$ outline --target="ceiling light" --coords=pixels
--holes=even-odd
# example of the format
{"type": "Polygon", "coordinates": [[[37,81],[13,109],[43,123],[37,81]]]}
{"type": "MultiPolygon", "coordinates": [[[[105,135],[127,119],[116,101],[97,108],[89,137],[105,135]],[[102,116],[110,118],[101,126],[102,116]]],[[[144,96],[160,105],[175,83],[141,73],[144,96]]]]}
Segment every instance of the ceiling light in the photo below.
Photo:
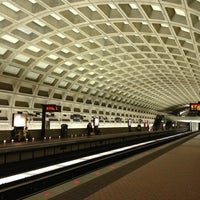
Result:
{"type": "Polygon", "coordinates": [[[175,7],[175,11],[177,15],[185,16],[185,12],[183,10],[176,8],[175,7]]]}
{"type": "Polygon", "coordinates": [[[44,82],[49,84],[53,84],[53,83],[55,80],[55,78],[51,77],[46,77],[44,81],[44,82]]]}
{"type": "Polygon", "coordinates": [[[151,5],[152,9],[156,11],[161,11],[161,10],[160,6],[156,5],[151,5]]]}
{"type": "Polygon", "coordinates": [[[30,0],[28,1],[34,4],[38,2],[35,0],[30,0]]]}
{"type": "Polygon", "coordinates": [[[88,78],[82,77],[81,76],[79,80],[82,82],[85,82],[87,79],[88,78]]]}
{"type": "Polygon", "coordinates": [[[93,5],[89,5],[88,7],[91,11],[95,12],[93,11],[96,11],[96,9],[93,5]]]}
{"type": "Polygon", "coordinates": [[[80,44],[76,44],[74,45],[78,48],[81,48],[81,45],[80,44]]]}
{"type": "MultiPolygon", "coordinates": [[[[94,85],[96,82],[93,80],[92,82],[91,80],[89,84],[94,85]]],[[[94,90],[92,90],[96,92],[95,93],[97,92],[94,90]]]]}
{"type": "Polygon", "coordinates": [[[75,73],[71,73],[67,75],[69,76],[67,77],[73,78],[77,75],[75,73]]]}
{"type": "Polygon", "coordinates": [[[90,28],[93,29],[95,28],[94,25],[89,25],[90,28]]]}
{"type": "Polygon", "coordinates": [[[69,10],[72,14],[77,15],[78,15],[78,13],[75,9],[71,8],[69,10]]]}
{"type": "MultiPolygon", "coordinates": [[[[78,68],[79,71],[84,71],[86,69],[83,67],[78,68]]],[[[84,80],[86,79],[85,77],[84,80]]]]}
{"type": "Polygon", "coordinates": [[[40,49],[34,46],[30,46],[26,49],[32,50],[30,51],[36,52],[36,53],[40,51],[40,49]]]}
{"type": "Polygon", "coordinates": [[[0,21],[3,21],[5,18],[1,16],[0,17],[0,21]]]}
{"type": "Polygon", "coordinates": [[[19,73],[20,69],[20,68],[13,66],[6,66],[6,69],[5,67],[4,72],[11,74],[17,75],[19,73]]]}
{"type": "Polygon", "coordinates": [[[181,27],[180,29],[183,31],[188,32],[190,32],[188,28],[181,27]]]}
{"type": "Polygon", "coordinates": [[[74,64],[69,61],[68,61],[63,64],[66,64],[68,66],[72,66],[70,65],[74,64]]]}
{"type": "Polygon", "coordinates": [[[131,3],[129,4],[132,9],[138,9],[138,7],[135,3],[131,3]]]}
{"type": "Polygon", "coordinates": [[[63,81],[62,80],[59,84],[59,86],[64,87],[66,87],[68,83],[69,82],[63,81]]]}
{"type": "Polygon", "coordinates": [[[57,60],[58,58],[58,56],[52,54],[51,53],[48,57],[53,60],[57,60]]]}
{"type": "Polygon", "coordinates": [[[67,54],[68,52],[69,54],[69,50],[65,49],[64,47],[61,51],[67,54]]]}
{"type": "Polygon", "coordinates": [[[2,39],[7,40],[9,42],[13,43],[14,44],[18,42],[19,40],[16,38],[12,36],[6,34],[2,36],[2,39]]]}
{"type": "Polygon", "coordinates": [[[53,72],[58,73],[56,74],[61,74],[63,71],[64,70],[60,68],[56,68],[56,70],[55,68],[53,72]]]}
{"type": "Polygon", "coordinates": [[[52,45],[54,43],[49,40],[45,39],[43,39],[42,42],[47,43],[45,44],[52,45]]]}
{"type": "Polygon", "coordinates": [[[74,33],[79,33],[79,30],[77,28],[73,28],[72,31],[76,32],[74,33]]]}
{"type": "Polygon", "coordinates": [[[4,47],[0,47],[0,55],[4,55],[6,53],[7,49],[3,48],[4,47]]]}
{"type": "Polygon", "coordinates": [[[75,84],[74,83],[71,87],[71,89],[76,90],[80,89],[79,88],[79,85],[75,84]]]}
{"type": "Polygon", "coordinates": [[[30,30],[24,27],[21,26],[16,29],[28,35],[32,33],[30,30]]]}
{"type": "Polygon", "coordinates": [[[92,76],[96,73],[93,72],[89,72],[88,74],[92,76]]]}
{"type": "Polygon", "coordinates": [[[147,25],[148,23],[143,21],[141,22],[143,25],[147,25]]]}
{"type": "Polygon", "coordinates": [[[31,79],[36,80],[38,79],[39,75],[38,73],[32,72],[29,71],[26,77],[27,78],[31,79]]]}
{"type": "Polygon", "coordinates": [[[46,26],[45,23],[44,23],[41,21],[37,19],[33,20],[33,22],[42,27],[45,27],[46,26]]]}
{"type": "Polygon", "coordinates": [[[8,8],[14,11],[15,12],[17,12],[21,10],[12,4],[8,2],[3,2],[2,4],[8,8]]]}
{"type": "Polygon", "coordinates": [[[54,13],[52,13],[51,16],[57,20],[59,20],[57,21],[61,20],[61,17],[54,13]]]}
{"type": "Polygon", "coordinates": [[[38,62],[36,66],[37,66],[43,69],[47,68],[48,64],[41,61],[39,62],[38,62]]]}
{"type": "Polygon", "coordinates": [[[163,27],[169,27],[168,24],[159,24],[163,27]]]}
{"type": "Polygon", "coordinates": [[[114,4],[110,3],[108,4],[111,9],[116,9],[116,6],[114,4]]]}
{"type": "Polygon", "coordinates": [[[84,59],[80,56],[76,57],[79,61],[80,60],[84,59]]]}
{"type": "Polygon", "coordinates": [[[29,62],[27,61],[31,58],[22,54],[18,54],[15,58],[15,59],[20,61],[23,62],[29,62]]]}
{"type": "Polygon", "coordinates": [[[65,35],[61,34],[63,33],[60,33],[56,34],[57,36],[63,39],[65,38],[65,35]]]}

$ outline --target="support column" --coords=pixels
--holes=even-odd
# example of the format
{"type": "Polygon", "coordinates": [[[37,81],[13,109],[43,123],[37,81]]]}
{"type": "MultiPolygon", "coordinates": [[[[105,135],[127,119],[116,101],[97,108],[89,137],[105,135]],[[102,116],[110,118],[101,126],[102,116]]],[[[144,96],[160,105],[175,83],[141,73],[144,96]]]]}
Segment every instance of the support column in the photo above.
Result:
{"type": "Polygon", "coordinates": [[[45,136],[45,132],[46,126],[45,128],[46,122],[46,105],[42,105],[42,123],[41,136],[42,141],[43,140],[45,136]]]}

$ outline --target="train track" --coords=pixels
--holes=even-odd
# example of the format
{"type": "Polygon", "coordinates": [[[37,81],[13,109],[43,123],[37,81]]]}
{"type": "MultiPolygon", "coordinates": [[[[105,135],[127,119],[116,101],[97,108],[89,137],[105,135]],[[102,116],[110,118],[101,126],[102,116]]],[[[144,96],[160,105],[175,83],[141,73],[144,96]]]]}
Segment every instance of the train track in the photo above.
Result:
{"type": "Polygon", "coordinates": [[[198,133],[184,132],[173,135],[160,138],[147,140],[135,144],[122,147],[111,150],[103,151],[102,152],[85,156],[59,163],[37,169],[30,170],[6,177],[0,178],[0,199],[3,200],[21,199],[25,197],[58,184],[68,181],[76,177],[87,173],[93,170],[109,164],[113,162],[129,156],[155,147],[184,137],[186,141],[198,133]]]}

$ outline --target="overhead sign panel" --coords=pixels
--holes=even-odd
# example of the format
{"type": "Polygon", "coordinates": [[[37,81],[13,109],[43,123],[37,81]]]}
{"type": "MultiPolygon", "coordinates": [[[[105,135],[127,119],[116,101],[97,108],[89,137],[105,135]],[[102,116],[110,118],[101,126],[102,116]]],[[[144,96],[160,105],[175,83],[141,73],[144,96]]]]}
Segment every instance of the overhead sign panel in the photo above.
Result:
{"type": "Polygon", "coordinates": [[[200,111],[200,103],[191,103],[190,106],[190,110],[193,111],[200,111]]]}
{"type": "Polygon", "coordinates": [[[46,112],[61,112],[61,106],[56,105],[52,104],[46,104],[48,105],[43,105],[46,112]]]}

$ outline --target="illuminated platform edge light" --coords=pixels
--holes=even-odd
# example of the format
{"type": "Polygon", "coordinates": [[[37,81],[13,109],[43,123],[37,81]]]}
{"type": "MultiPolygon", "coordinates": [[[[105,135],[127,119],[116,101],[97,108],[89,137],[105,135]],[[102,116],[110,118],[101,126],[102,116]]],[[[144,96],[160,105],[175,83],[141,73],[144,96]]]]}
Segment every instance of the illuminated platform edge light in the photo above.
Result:
{"type": "Polygon", "coordinates": [[[10,183],[21,180],[23,179],[32,177],[38,175],[48,172],[52,171],[66,167],[72,166],[72,165],[81,163],[85,161],[88,161],[93,159],[98,158],[116,153],[124,151],[138,147],[144,146],[145,145],[154,143],[158,141],[163,141],[168,139],[173,138],[180,136],[186,135],[190,132],[183,132],[185,133],[180,133],[175,135],[148,141],[120,148],[104,152],[101,153],[88,156],[87,156],[73,160],[46,167],[41,168],[39,169],[33,170],[18,174],[6,177],[0,179],[0,185],[2,185],[10,183]]]}

